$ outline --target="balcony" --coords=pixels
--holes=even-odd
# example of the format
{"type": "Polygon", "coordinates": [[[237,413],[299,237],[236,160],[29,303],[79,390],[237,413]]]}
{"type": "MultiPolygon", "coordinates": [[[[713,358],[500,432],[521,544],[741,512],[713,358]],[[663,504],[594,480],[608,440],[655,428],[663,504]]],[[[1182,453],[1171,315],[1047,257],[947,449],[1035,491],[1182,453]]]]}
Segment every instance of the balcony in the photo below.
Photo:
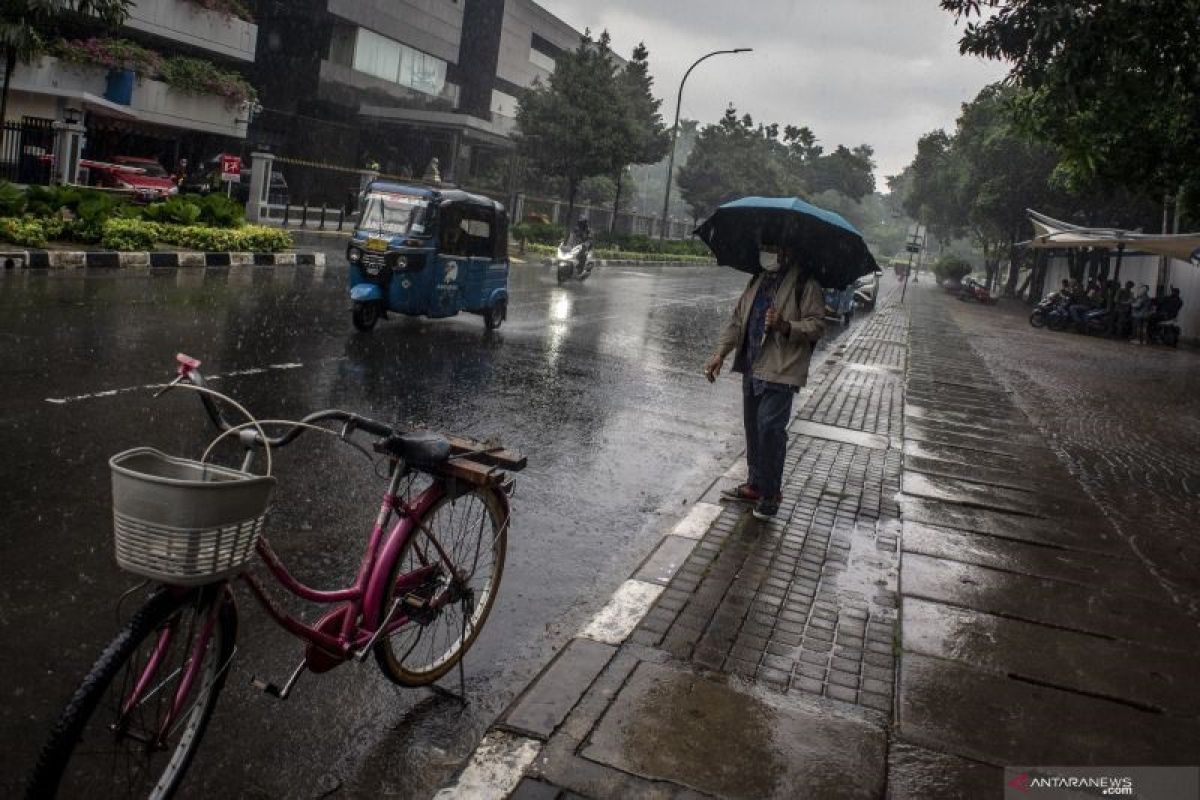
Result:
{"type": "Polygon", "coordinates": [[[125,23],[127,27],[182,44],[201,49],[229,58],[254,62],[258,26],[238,18],[207,10],[186,0],[136,0],[125,23]]]}
{"type": "Polygon", "coordinates": [[[103,68],[62,64],[55,58],[44,57],[37,63],[19,65],[13,74],[12,91],[57,98],[103,116],[118,117],[156,125],[242,138],[246,137],[246,124],[237,120],[246,118],[244,110],[227,104],[223,97],[181,92],[160,81],[139,79],[134,89],[131,103],[127,106],[114,103],[105,98],[107,72],[103,68]]]}

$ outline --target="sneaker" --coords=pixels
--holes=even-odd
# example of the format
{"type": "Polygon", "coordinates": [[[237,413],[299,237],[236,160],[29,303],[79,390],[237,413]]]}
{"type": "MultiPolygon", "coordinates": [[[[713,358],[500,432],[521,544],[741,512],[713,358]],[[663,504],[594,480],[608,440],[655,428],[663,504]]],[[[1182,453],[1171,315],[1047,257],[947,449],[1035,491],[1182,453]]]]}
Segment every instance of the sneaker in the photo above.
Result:
{"type": "Polygon", "coordinates": [[[756,519],[765,521],[774,518],[779,509],[781,498],[779,495],[771,498],[765,497],[761,498],[756,504],[752,512],[753,515],[756,519]]]}
{"type": "Polygon", "coordinates": [[[744,483],[731,489],[722,490],[721,495],[723,498],[739,502],[754,504],[760,501],[761,495],[759,491],[749,483],[744,483]]]}

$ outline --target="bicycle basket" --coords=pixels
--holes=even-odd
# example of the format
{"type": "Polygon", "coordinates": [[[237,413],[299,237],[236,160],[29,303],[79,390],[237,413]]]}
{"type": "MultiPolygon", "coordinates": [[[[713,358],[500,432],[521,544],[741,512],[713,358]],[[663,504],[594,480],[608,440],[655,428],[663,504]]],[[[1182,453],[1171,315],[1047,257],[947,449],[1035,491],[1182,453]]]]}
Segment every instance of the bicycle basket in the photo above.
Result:
{"type": "Polygon", "coordinates": [[[112,478],[115,556],[120,568],[170,584],[201,585],[237,572],[251,557],[262,529],[276,479],[168,455],[146,446],[119,453],[109,460],[112,478]]]}

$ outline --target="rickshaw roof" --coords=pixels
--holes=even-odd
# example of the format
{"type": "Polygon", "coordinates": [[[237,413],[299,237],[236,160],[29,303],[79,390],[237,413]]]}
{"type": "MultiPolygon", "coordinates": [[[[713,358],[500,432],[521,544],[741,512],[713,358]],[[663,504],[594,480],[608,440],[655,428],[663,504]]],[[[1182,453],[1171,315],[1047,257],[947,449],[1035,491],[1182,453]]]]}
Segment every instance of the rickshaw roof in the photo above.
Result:
{"type": "Polygon", "coordinates": [[[451,203],[463,203],[481,206],[499,211],[505,210],[502,204],[487,197],[471,193],[458,189],[437,189],[427,186],[375,180],[371,182],[367,188],[368,193],[374,191],[408,195],[426,198],[440,205],[451,203]]]}

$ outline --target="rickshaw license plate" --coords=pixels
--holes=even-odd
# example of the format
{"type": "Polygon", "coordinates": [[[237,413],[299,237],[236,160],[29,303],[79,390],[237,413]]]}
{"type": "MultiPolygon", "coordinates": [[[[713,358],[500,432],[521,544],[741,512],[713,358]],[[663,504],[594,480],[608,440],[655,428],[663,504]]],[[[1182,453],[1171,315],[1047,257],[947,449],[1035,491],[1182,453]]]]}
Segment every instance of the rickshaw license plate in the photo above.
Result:
{"type": "Polygon", "coordinates": [[[383,238],[376,237],[372,237],[367,239],[367,250],[374,251],[386,251],[388,244],[388,240],[383,238]]]}

